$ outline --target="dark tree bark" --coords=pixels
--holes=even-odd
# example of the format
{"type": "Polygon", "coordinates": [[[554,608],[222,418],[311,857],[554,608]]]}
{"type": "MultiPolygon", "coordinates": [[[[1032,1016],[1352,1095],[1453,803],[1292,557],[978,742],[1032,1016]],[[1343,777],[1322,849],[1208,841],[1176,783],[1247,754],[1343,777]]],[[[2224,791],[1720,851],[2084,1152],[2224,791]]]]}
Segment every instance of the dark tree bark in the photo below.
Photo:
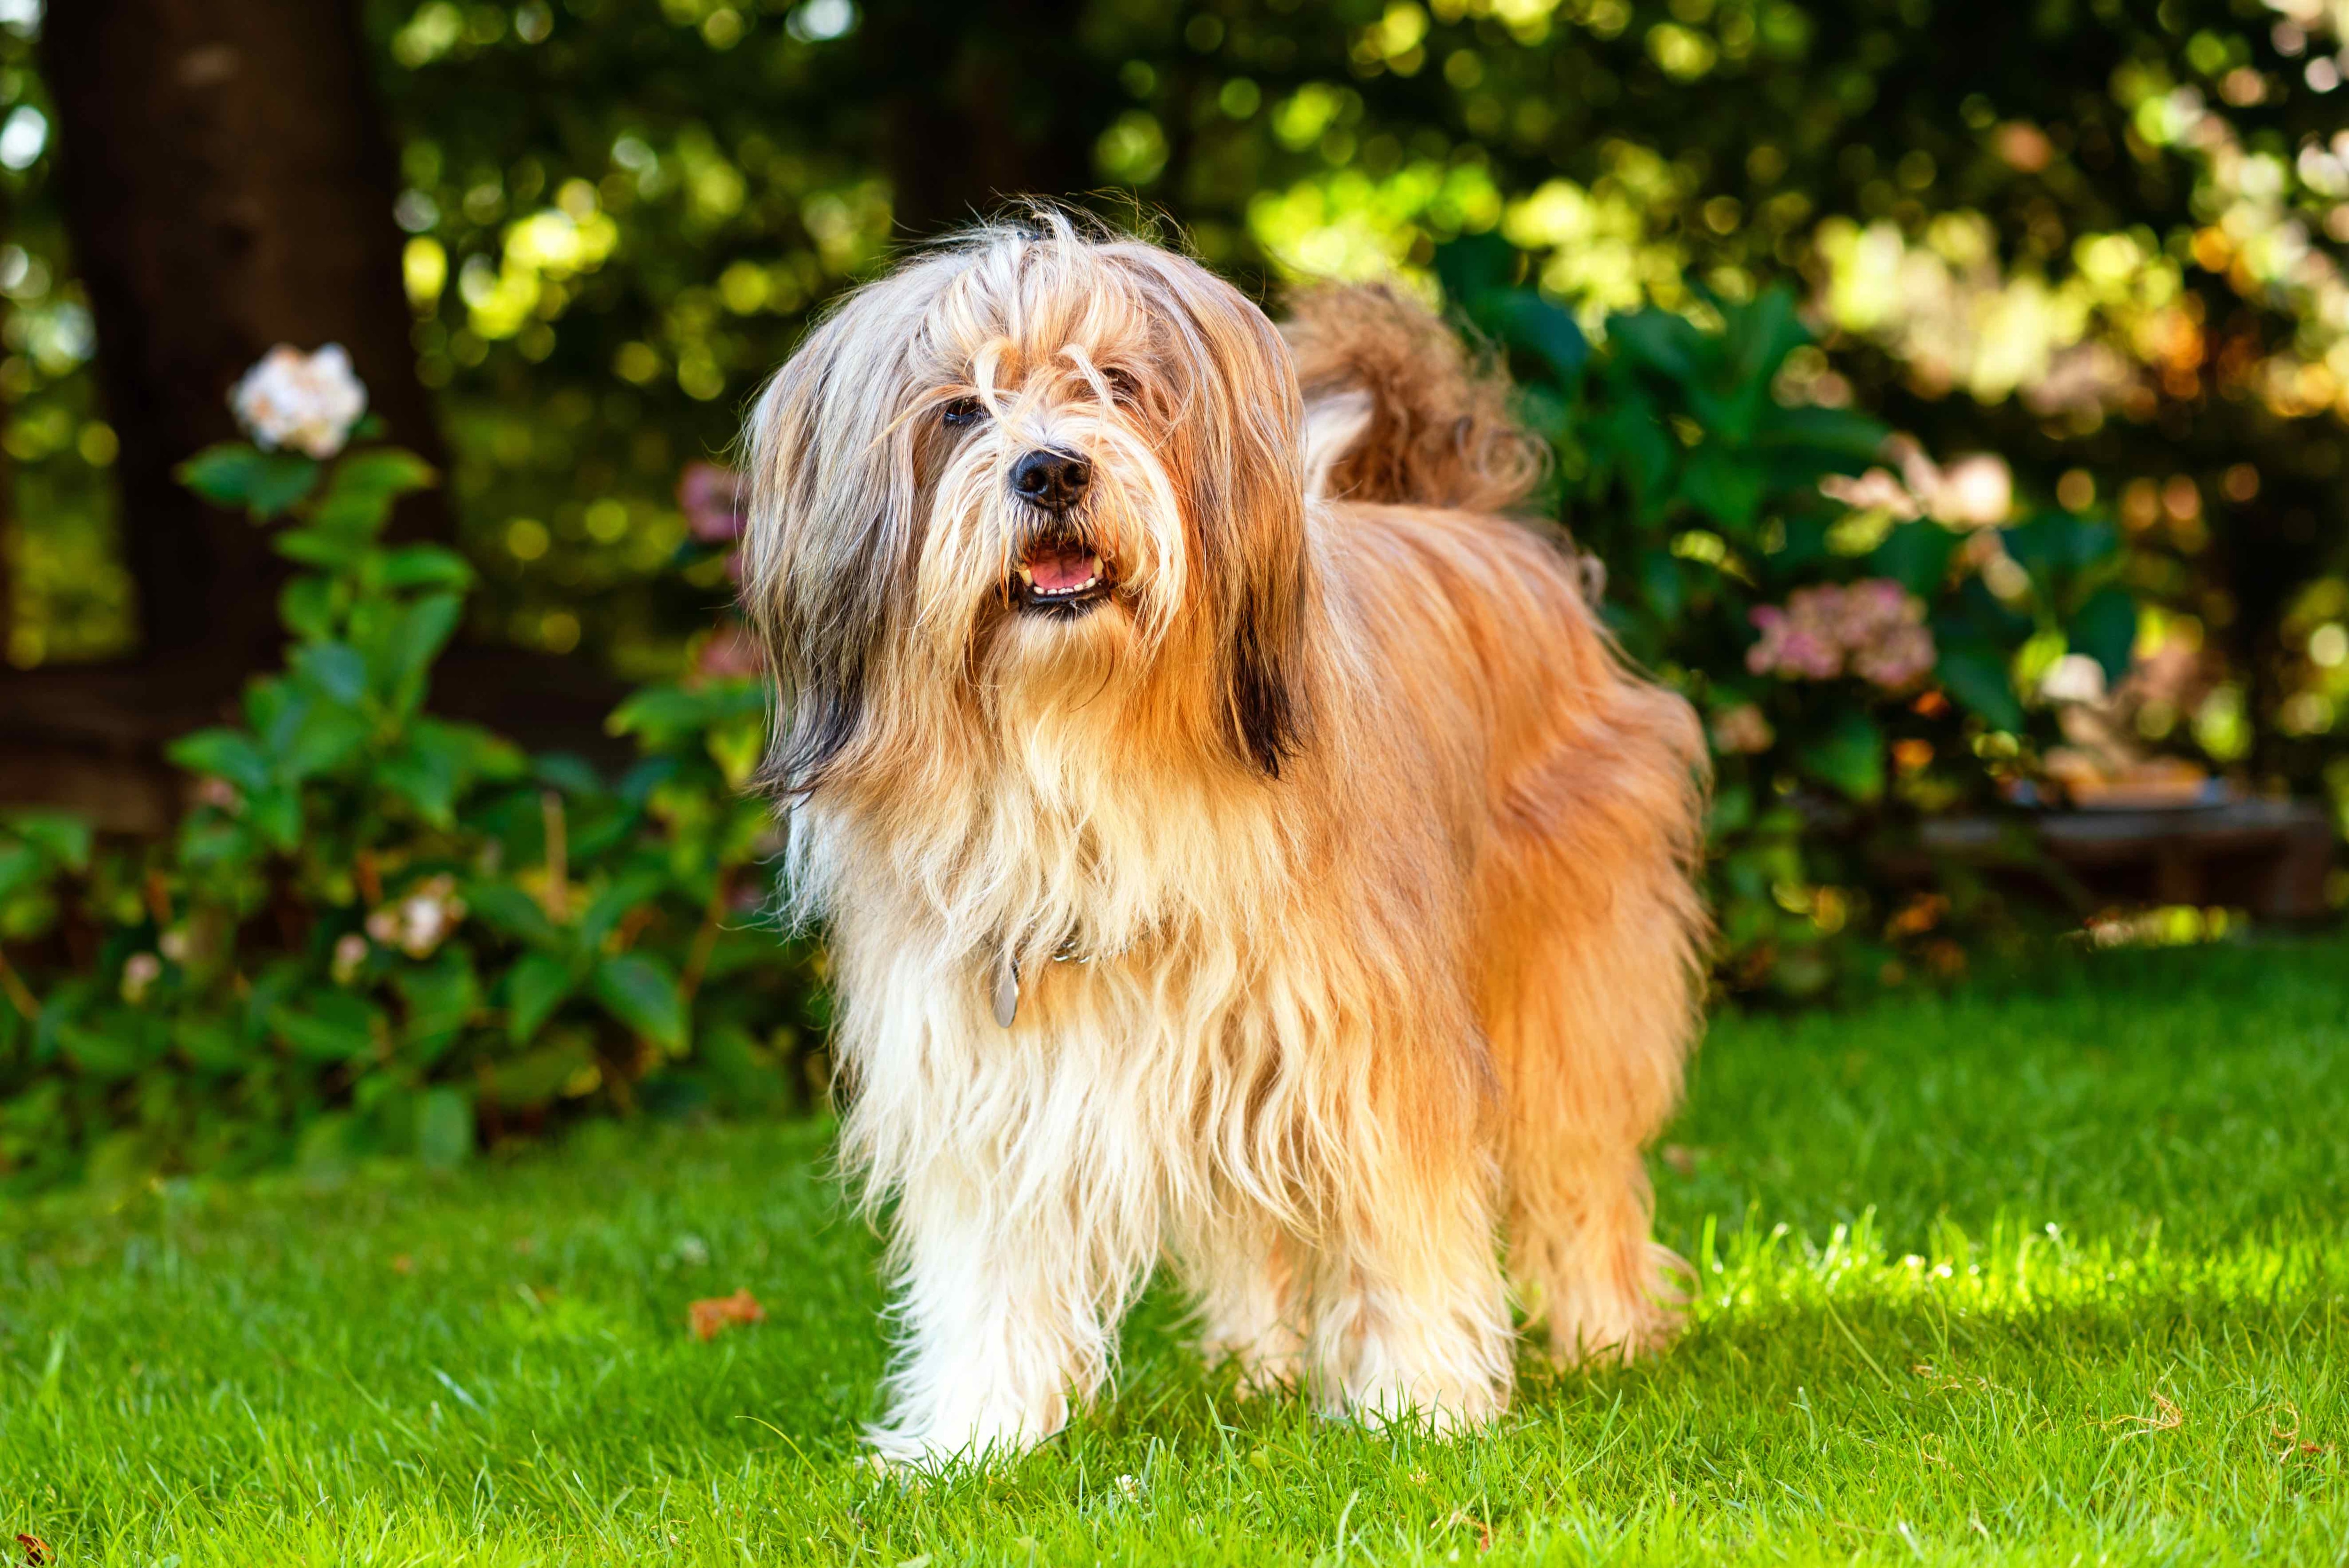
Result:
{"type": "Polygon", "coordinates": [[[973,221],[1021,196],[1079,201],[1100,183],[1092,164],[1093,143],[1113,111],[1119,95],[1112,74],[1087,54],[1081,39],[1082,0],[996,0],[995,4],[947,6],[932,0],[874,0],[863,26],[866,69],[878,85],[884,158],[893,181],[896,223],[902,234],[926,238],[973,221]]]}
{"type": "MultiPolygon", "coordinates": [[[[117,470],[125,553],[137,588],[140,651],[129,667],[34,672],[0,680],[0,727],[18,758],[43,745],[80,758],[73,767],[150,767],[160,739],[212,717],[253,669],[275,663],[281,643],[273,605],[280,572],[258,529],[200,504],[172,480],[172,468],[195,450],[235,433],[224,397],[235,377],[274,344],[344,344],[394,438],[439,462],[440,445],[427,395],[416,377],[400,276],[394,159],[374,98],[356,5],[345,0],[72,0],[47,8],[41,60],[57,110],[61,200],[98,331],[102,390],[121,445],[117,470]]],[[[446,509],[430,497],[399,522],[408,531],[446,531],[446,509]]],[[[0,772],[0,794],[53,793],[22,788],[0,772]]]]}

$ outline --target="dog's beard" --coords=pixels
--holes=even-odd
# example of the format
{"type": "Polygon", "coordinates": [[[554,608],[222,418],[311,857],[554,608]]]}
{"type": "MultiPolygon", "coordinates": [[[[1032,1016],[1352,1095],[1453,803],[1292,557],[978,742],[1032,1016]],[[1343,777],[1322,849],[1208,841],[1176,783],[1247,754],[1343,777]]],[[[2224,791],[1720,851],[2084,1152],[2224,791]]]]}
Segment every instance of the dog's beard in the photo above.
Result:
{"type": "Polygon", "coordinates": [[[1172,477],[1144,433],[1120,415],[1081,404],[1035,417],[994,420],[963,437],[947,455],[932,493],[917,565],[913,634],[938,670],[957,669],[995,688],[1037,681],[1137,681],[1157,655],[1179,615],[1188,575],[1182,509],[1172,477]],[[1040,447],[1078,455],[1089,464],[1090,478],[1077,504],[1058,513],[1022,500],[1009,482],[1009,468],[1023,454],[1040,447]]]}

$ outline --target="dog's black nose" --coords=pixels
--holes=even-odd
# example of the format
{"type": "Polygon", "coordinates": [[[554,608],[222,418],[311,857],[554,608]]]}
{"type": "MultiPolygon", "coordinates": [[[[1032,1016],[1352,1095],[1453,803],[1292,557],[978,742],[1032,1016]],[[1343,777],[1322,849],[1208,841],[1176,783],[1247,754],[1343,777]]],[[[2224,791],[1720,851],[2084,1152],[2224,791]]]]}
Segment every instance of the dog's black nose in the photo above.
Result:
{"type": "Polygon", "coordinates": [[[1056,513],[1067,511],[1076,503],[1090,480],[1090,464],[1081,457],[1050,449],[1034,449],[1021,456],[1013,465],[1009,478],[1013,490],[1024,500],[1056,513]]]}

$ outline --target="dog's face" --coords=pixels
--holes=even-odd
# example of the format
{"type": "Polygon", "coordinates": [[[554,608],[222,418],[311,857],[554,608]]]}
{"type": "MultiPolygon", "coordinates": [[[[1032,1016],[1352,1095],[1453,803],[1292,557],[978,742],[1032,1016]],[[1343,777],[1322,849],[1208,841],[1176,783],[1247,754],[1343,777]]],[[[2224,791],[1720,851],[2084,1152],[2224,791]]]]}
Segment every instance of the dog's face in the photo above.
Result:
{"type": "Polygon", "coordinates": [[[798,793],[856,772],[884,772],[939,743],[941,724],[982,731],[1048,705],[1095,705],[1102,721],[1149,727],[1166,746],[1209,750],[1273,774],[1297,740],[1295,672],[1304,564],[1299,393],[1285,346],[1262,311],[1196,264],[1143,242],[1088,238],[1055,217],[1033,230],[988,229],[919,259],[849,297],[778,373],[752,416],[753,499],[745,594],[786,695],[771,781],[798,793]]]}

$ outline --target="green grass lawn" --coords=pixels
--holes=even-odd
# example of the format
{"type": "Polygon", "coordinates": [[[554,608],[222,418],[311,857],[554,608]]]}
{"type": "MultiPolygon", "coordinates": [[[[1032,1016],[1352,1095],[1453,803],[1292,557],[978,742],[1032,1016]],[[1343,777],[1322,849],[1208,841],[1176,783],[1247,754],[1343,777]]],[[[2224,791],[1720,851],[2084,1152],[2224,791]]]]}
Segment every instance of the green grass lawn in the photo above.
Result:
{"type": "Polygon", "coordinates": [[[1527,1367],[1515,1410],[1493,1430],[1448,1445],[1318,1420],[1292,1401],[1244,1401],[1182,1347],[1175,1303],[1157,1294],[1130,1327],[1116,1398],[1019,1465],[921,1484],[875,1474],[857,1449],[883,1359],[872,1234],[841,1210],[820,1127],[610,1128],[451,1179],[415,1172],[166,1187],[114,1205],[76,1196],[0,1215],[0,1532],[44,1536],[64,1563],[1245,1563],[1485,1562],[2344,1562],[2349,1549],[2349,945],[2308,944],[2116,955],[2039,985],[1891,1000],[1858,1014],[1720,1022],[1700,1057],[1689,1107],[1655,1161],[1662,1233],[1701,1265],[1692,1330],[1671,1354],[1632,1370],[1559,1377],[1527,1367]],[[768,1320],[699,1344],[686,1332],[688,1302],[740,1287],[766,1304],[768,1320]]]}

